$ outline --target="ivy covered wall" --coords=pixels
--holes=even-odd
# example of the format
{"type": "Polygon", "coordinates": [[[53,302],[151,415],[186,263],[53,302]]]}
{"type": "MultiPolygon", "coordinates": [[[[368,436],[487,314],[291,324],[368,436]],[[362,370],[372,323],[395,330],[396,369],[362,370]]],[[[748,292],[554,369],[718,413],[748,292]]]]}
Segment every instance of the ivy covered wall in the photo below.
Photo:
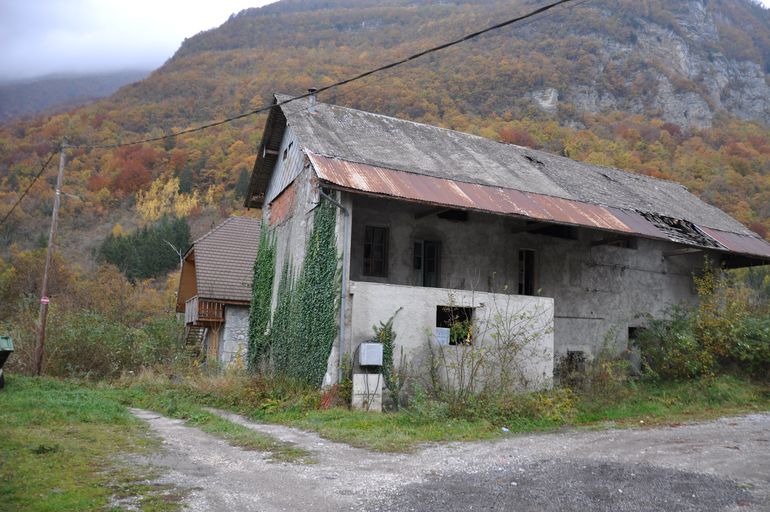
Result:
{"type": "Polygon", "coordinates": [[[304,260],[296,277],[288,254],[281,269],[275,310],[270,317],[273,281],[267,279],[266,272],[275,275],[275,241],[272,237],[268,238],[266,254],[261,257],[262,246],[255,262],[254,291],[255,296],[252,304],[252,324],[250,330],[250,361],[255,361],[250,368],[257,369],[256,364],[267,355],[276,374],[320,386],[326,372],[328,358],[337,334],[337,317],[339,293],[339,267],[335,233],[336,223],[336,209],[329,201],[323,200],[314,211],[313,226],[307,241],[304,260]],[[258,293],[265,294],[257,298],[258,293]]]}
{"type": "Polygon", "coordinates": [[[252,296],[249,318],[248,367],[250,371],[256,371],[261,360],[269,354],[270,342],[270,336],[268,330],[271,314],[271,300],[275,273],[276,251],[276,243],[266,224],[263,223],[260,236],[260,243],[253,269],[252,296]]]}

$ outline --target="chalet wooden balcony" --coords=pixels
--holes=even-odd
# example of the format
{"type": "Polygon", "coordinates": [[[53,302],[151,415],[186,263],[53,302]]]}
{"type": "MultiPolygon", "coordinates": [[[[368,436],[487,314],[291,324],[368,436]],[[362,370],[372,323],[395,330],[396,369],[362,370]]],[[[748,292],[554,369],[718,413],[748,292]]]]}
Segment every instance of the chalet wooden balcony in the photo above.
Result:
{"type": "Polygon", "coordinates": [[[218,301],[203,299],[196,296],[186,301],[185,306],[185,323],[189,325],[208,325],[224,322],[224,303],[218,301]]]}

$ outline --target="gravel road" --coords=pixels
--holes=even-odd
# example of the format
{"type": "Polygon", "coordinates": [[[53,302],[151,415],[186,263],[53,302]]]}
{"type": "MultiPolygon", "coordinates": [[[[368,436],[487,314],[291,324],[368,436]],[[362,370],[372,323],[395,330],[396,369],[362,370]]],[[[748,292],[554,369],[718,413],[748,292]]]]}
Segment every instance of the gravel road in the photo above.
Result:
{"type": "Polygon", "coordinates": [[[431,445],[409,454],[374,453],[321,439],[315,434],[280,426],[254,423],[236,415],[217,411],[222,416],[258,431],[295,444],[313,452],[316,464],[272,463],[268,454],[236,448],[181,422],[148,411],[133,410],[163,441],[163,449],[142,462],[162,467],[164,475],[158,483],[170,483],[188,491],[186,501],[190,510],[211,511],[373,511],[467,511],[471,510],[542,511],[770,511],[770,413],[673,427],[593,431],[572,431],[549,434],[512,436],[498,441],[431,445]]]}

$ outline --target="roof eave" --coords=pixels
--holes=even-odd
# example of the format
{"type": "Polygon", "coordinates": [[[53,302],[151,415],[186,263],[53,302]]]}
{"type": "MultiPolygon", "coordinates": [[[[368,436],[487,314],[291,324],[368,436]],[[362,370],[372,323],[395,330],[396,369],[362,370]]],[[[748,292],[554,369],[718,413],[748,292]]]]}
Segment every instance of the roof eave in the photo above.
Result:
{"type": "Polygon", "coordinates": [[[269,112],[265,125],[261,142],[252,172],[251,177],[244,204],[245,208],[261,208],[264,203],[265,194],[277,159],[276,156],[278,152],[286,125],[286,119],[281,107],[277,105],[277,99],[274,95],[272,107],[269,112]]]}

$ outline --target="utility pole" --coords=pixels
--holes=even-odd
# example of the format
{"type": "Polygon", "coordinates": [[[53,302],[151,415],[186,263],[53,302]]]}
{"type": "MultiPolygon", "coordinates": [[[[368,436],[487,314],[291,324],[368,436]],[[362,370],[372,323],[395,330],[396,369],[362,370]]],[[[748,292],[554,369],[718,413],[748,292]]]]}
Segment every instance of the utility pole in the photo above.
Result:
{"type": "Polygon", "coordinates": [[[48,307],[50,300],[48,296],[48,288],[49,272],[52,264],[54,249],[54,243],[57,227],[59,210],[61,201],[66,155],[65,151],[68,146],[66,140],[63,140],[61,145],[59,167],[57,178],[51,224],[49,234],[44,272],[41,290],[40,307],[35,355],[35,359],[36,375],[41,375],[42,371],[45,346],[46,323],[48,307]]]}

